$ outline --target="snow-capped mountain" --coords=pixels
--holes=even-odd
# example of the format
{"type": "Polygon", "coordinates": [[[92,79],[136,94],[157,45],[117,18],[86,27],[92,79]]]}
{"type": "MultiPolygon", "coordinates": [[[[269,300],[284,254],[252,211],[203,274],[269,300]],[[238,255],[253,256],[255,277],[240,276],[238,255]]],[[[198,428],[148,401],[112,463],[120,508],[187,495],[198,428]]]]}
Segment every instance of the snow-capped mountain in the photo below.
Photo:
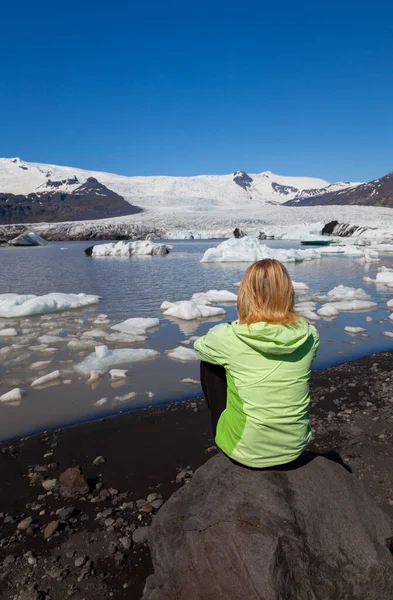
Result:
{"type": "MultiPolygon", "coordinates": [[[[325,189],[331,191],[331,184],[322,179],[303,177],[290,177],[280,176],[267,171],[257,174],[250,174],[240,171],[226,175],[206,175],[187,177],[154,176],[148,177],[130,177],[102,172],[89,171],[76,168],[25,162],[17,158],[10,159],[4,158],[0,160],[0,193],[10,193],[15,195],[42,194],[54,191],[72,193],[79,186],[92,177],[133,205],[137,205],[147,210],[152,209],[165,208],[200,211],[224,208],[238,208],[255,206],[259,204],[281,204],[289,200],[323,194],[325,189]]],[[[355,184],[341,183],[334,185],[341,189],[355,184]]]]}
{"type": "Polygon", "coordinates": [[[289,201],[288,205],[306,206],[325,205],[355,205],[359,206],[363,205],[368,206],[393,207],[393,171],[383,177],[363,184],[349,185],[344,188],[341,188],[334,185],[306,196],[300,196],[289,201]]]}

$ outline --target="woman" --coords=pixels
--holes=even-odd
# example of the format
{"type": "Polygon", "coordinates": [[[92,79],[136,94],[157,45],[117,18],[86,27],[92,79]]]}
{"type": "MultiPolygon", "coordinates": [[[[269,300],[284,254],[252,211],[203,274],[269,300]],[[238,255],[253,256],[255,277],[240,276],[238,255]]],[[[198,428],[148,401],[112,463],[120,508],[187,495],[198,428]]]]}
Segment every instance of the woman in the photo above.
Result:
{"type": "Polygon", "coordinates": [[[297,459],[310,441],[311,431],[308,408],[310,399],[309,382],[312,362],[319,344],[319,338],[317,330],[296,314],[294,308],[294,291],[291,279],[284,265],[277,260],[265,259],[252,264],[245,273],[239,290],[237,306],[239,320],[232,323],[216,327],[196,341],[194,347],[201,361],[201,378],[205,396],[211,411],[216,443],[227,456],[239,463],[249,467],[262,468],[283,465],[297,459]]]}

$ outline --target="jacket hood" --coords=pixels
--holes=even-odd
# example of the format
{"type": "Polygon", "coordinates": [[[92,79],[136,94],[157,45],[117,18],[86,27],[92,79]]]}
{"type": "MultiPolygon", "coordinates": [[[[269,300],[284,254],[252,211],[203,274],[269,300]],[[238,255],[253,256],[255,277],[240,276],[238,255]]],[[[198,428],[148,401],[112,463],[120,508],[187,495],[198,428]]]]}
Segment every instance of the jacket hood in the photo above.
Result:
{"type": "Polygon", "coordinates": [[[272,324],[260,322],[249,325],[241,324],[237,321],[231,324],[234,333],[239,339],[252,348],[262,353],[278,355],[287,355],[292,353],[305,343],[312,333],[312,327],[304,319],[299,318],[297,322],[293,324],[272,324]]]}

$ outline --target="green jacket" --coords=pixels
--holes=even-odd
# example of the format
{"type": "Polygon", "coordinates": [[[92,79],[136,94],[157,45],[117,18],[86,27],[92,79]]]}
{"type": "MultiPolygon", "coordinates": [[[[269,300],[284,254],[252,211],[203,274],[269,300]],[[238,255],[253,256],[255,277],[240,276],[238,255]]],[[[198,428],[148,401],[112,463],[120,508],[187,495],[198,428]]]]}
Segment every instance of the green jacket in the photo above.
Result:
{"type": "Polygon", "coordinates": [[[216,442],[223,452],[238,462],[251,467],[268,467],[287,463],[297,458],[310,441],[311,431],[308,408],[310,399],[309,390],[309,380],[312,362],[319,344],[319,336],[317,330],[300,317],[294,325],[274,325],[261,322],[247,326],[235,322],[214,328],[196,341],[194,347],[201,361],[221,365],[226,369],[227,385],[227,405],[218,422],[216,437],[216,442]]]}

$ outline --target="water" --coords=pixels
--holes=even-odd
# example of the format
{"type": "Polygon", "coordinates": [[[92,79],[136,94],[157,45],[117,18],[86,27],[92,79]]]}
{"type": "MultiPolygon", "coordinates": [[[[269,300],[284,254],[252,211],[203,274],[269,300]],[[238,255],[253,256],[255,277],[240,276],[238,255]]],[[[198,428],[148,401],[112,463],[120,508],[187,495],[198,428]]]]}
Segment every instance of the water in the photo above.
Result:
{"type": "MultiPolygon", "coordinates": [[[[26,325],[42,333],[50,333],[52,328],[63,330],[60,335],[77,335],[96,326],[91,323],[99,313],[106,313],[113,324],[130,317],[147,316],[162,318],[159,329],[149,334],[147,342],[142,347],[154,348],[161,353],[157,360],[131,365],[128,380],[111,384],[108,375],[97,385],[91,386],[74,371],[74,364],[81,361],[91,350],[79,352],[68,350],[66,342],[55,345],[57,349],[50,357],[52,363],[43,373],[60,368],[61,380],[71,379],[71,385],[60,383],[39,390],[30,388],[30,383],[39,374],[28,369],[31,362],[49,359],[42,354],[32,353],[26,348],[15,350],[0,363],[0,395],[15,386],[24,388],[28,392],[19,405],[0,405],[0,440],[135,408],[195,396],[200,387],[179,382],[184,378],[198,379],[199,363],[180,363],[169,359],[164,352],[193,335],[201,335],[211,327],[212,322],[188,322],[163,319],[159,306],[165,300],[189,299],[193,293],[213,289],[225,289],[236,291],[232,284],[241,279],[248,264],[204,264],[199,262],[205,250],[220,242],[215,240],[170,241],[174,248],[167,257],[93,258],[85,256],[84,250],[90,243],[54,243],[42,248],[0,248],[0,294],[8,292],[42,294],[52,292],[78,293],[82,292],[101,296],[100,304],[95,307],[44,317],[31,318],[26,325]],[[122,401],[116,398],[132,391],[138,393],[134,400],[122,401]],[[98,408],[94,402],[107,397],[107,403],[98,408]],[[148,395],[148,391],[156,394],[152,400],[148,395]]],[[[307,283],[311,293],[323,294],[339,284],[364,288],[378,305],[374,310],[363,313],[342,313],[334,320],[317,322],[322,342],[314,367],[321,368],[367,354],[393,348],[393,340],[382,336],[381,332],[393,330],[386,302],[393,295],[388,289],[363,282],[364,275],[375,277],[378,265],[393,266],[393,255],[383,256],[380,263],[368,266],[356,262],[356,258],[327,255],[320,260],[286,264],[293,279],[307,283]],[[346,325],[366,327],[366,335],[350,336],[343,331],[346,325]],[[365,323],[365,316],[373,316],[373,323],[365,323]]],[[[268,245],[281,248],[299,246],[297,242],[271,241],[268,245]]],[[[234,306],[224,306],[228,313],[223,320],[233,320],[237,316],[234,306]]],[[[10,326],[22,327],[20,321],[8,319],[10,326]]],[[[18,339],[0,341],[0,345],[10,345],[18,339]]],[[[124,347],[113,343],[110,348],[124,347]]]]}

